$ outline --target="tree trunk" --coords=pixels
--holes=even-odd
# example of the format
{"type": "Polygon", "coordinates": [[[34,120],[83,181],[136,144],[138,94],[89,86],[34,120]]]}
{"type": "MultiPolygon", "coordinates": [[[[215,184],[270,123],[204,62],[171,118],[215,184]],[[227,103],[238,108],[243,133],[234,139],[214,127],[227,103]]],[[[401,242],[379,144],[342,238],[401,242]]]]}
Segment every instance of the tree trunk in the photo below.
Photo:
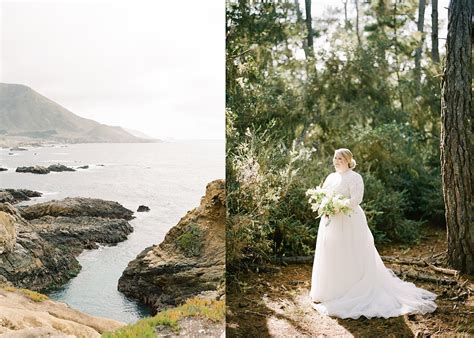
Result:
{"type": "Polygon", "coordinates": [[[419,0],[418,22],[417,25],[418,30],[421,34],[421,39],[418,47],[415,52],[415,78],[416,92],[418,97],[420,92],[421,74],[421,62],[422,50],[424,42],[424,21],[425,7],[426,3],[425,0],[419,0]]]}
{"type": "Polygon", "coordinates": [[[396,19],[398,14],[397,11],[397,2],[394,2],[393,11],[393,15],[394,41],[395,55],[394,53],[395,61],[395,69],[397,80],[397,85],[401,109],[404,110],[404,97],[401,84],[400,68],[400,64],[398,56],[399,55],[398,48],[398,41],[397,24],[396,19]]]}
{"type": "Polygon", "coordinates": [[[472,154],[472,133],[471,60],[471,0],[458,0],[450,2],[448,18],[448,31],[446,47],[446,57],[442,87],[441,117],[442,121],[441,138],[441,169],[448,244],[448,261],[455,268],[470,274],[474,274],[474,208],[473,204],[474,180],[472,154]]]}
{"type": "Polygon", "coordinates": [[[440,61],[438,43],[438,0],[432,0],[432,15],[431,13],[432,21],[432,32],[431,36],[432,42],[432,60],[438,63],[440,61]]]}
{"type": "Polygon", "coordinates": [[[313,46],[314,44],[312,23],[311,10],[311,0],[305,0],[306,23],[307,31],[308,31],[307,40],[308,50],[309,52],[311,57],[314,57],[314,51],[313,46]]]}
{"type": "MultiPolygon", "coordinates": [[[[302,24],[303,23],[303,19],[302,14],[300,9],[299,0],[295,0],[295,4],[297,17],[297,22],[302,24]]],[[[308,46],[306,38],[302,40],[303,45],[303,49],[305,53],[305,57],[307,61],[310,56],[308,46]]]]}
{"type": "Polygon", "coordinates": [[[349,28],[349,23],[347,9],[347,4],[348,0],[343,0],[344,9],[345,23],[345,29],[348,30],[349,28]]]}
{"type": "Polygon", "coordinates": [[[357,36],[358,46],[361,47],[361,41],[359,25],[359,0],[355,0],[356,14],[356,32],[357,36]]]}
{"type": "MultiPolygon", "coordinates": [[[[386,15],[386,9],[385,0],[379,0],[376,7],[376,11],[377,29],[380,30],[381,34],[379,34],[383,37],[387,36],[386,35],[385,30],[385,23],[384,23],[386,15]]],[[[386,62],[386,53],[385,46],[380,45],[378,49],[381,64],[386,62]]],[[[395,1],[394,6],[396,6],[396,2],[395,1]]]]}

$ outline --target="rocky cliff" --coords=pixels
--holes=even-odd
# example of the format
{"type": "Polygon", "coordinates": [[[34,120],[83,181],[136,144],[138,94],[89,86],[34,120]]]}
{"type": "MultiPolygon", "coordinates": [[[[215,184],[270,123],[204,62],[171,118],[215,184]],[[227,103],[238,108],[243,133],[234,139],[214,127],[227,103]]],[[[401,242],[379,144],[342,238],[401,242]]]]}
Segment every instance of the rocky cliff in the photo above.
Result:
{"type": "Polygon", "coordinates": [[[167,234],[162,243],[148,248],[138,255],[136,259],[130,262],[119,280],[118,289],[128,296],[138,299],[154,308],[159,309],[180,304],[185,300],[195,295],[208,291],[214,291],[223,283],[225,267],[225,185],[223,180],[217,180],[207,184],[205,196],[201,200],[200,206],[188,212],[167,234]]]}
{"type": "Polygon", "coordinates": [[[126,239],[133,229],[127,221],[132,218],[133,212],[115,202],[86,198],[67,198],[60,201],[52,201],[29,206],[16,208],[9,203],[0,203],[0,277],[18,287],[39,290],[55,287],[62,284],[80,271],[80,265],[75,258],[84,248],[95,248],[99,244],[115,244],[126,239]]]}
{"type": "Polygon", "coordinates": [[[12,287],[0,287],[0,336],[6,337],[100,337],[103,332],[116,330],[126,324],[112,320],[98,317],[94,317],[73,309],[63,303],[55,302],[49,300],[43,295],[27,290],[19,290],[12,287]]]}

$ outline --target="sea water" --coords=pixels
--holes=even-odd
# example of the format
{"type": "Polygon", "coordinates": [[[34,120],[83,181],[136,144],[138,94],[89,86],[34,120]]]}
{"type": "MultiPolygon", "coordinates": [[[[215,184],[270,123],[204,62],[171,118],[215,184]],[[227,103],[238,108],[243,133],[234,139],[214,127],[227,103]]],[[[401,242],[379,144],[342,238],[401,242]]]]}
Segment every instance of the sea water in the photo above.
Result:
{"type": "Polygon", "coordinates": [[[187,211],[198,206],[201,198],[205,193],[206,184],[213,180],[225,177],[225,141],[179,141],[155,143],[115,144],[76,144],[29,147],[27,151],[11,151],[7,149],[0,149],[0,167],[8,168],[8,171],[0,172],[0,188],[23,188],[42,192],[43,196],[21,204],[31,204],[69,197],[90,197],[116,201],[135,212],[135,218],[129,222],[135,230],[126,240],[115,246],[102,246],[96,250],[87,250],[77,257],[82,267],[81,273],[61,288],[48,294],[51,299],[67,303],[74,308],[92,315],[105,317],[129,323],[149,314],[149,309],[117,291],[118,280],[129,262],[147,247],[161,242],[169,229],[178,223],[187,211]],[[89,169],[79,169],[75,172],[55,172],[45,175],[14,172],[18,166],[47,165],[58,163],[74,168],[88,164],[89,169]],[[142,213],[136,212],[139,205],[147,205],[152,210],[142,213]]]}

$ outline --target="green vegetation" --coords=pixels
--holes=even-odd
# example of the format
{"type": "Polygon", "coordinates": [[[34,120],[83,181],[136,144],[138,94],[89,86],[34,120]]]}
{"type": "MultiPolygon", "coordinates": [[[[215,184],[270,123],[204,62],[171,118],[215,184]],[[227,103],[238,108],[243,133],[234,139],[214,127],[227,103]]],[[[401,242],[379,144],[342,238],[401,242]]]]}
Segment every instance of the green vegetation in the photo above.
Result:
{"type": "Polygon", "coordinates": [[[170,327],[172,330],[179,331],[179,321],[187,317],[199,317],[216,322],[223,321],[225,317],[225,305],[224,301],[219,301],[200,298],[196,297],[187,300],[183,305],[175,308],[165,310],[152,317],[142,319],[134,324],[126,326],[114,332],[107,332],[101,336],[105,338],[130,338],[141,337],[145,338],[150,337],[156,337],[155,327],[164,326],[170,327]]]}
{"type": "Polygon", "coordinates": [[[49,299],[48,296],[28,289],[18,288],[8,286],[4,286],[2,287],[5,291],[21,293],[22,294],[28,298],[36,302],[42,302],[49,299]]]}
{"type": "Polygon", "coordinates": [[[419,227],[423,224],[444,226],[444,207],[441,193],[439,140],[440,134],[440,65],[425,55],[418,74],[413,56],[422,36],[416,30],[417,3],[413,1],[395,2],[360,2],[359,30],[332,11],[323,19],[315,20],[314,37],[319,40],[312,54],[307,51],[307,28],[303,19],[304,6],[300,9],[293,3],[229,1],[227,7],[226,109],[228,222],[227,231],[227,269],[239,269],[248,263],[259,264],[275,255],[309,255],[314,249],[318,224],[304,194],[307,189],[319,185],[332,170],[332,157],[335,149],[345,147],[351,149],[358,163],[356,169],[365,179],[365,193],[362,205],[377,243],[392,241],[409,244],[419,241],[419,227]]]}
{"type": "Polygon", "coordinates": [[[189,224],[184,233],[179,236],[176,240],[177,245],[186,257],[197,256],[201,253],[202,245],[202,232],[198,225],[194,223],[189,224]]]}

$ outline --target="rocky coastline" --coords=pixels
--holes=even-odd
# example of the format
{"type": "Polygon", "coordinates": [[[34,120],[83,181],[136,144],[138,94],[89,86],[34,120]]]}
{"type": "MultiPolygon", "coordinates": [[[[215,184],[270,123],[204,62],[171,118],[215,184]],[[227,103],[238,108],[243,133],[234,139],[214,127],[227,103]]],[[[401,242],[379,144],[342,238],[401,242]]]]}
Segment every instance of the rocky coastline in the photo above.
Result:
{"type": "MultiPolygon", "coordinates": [[[[69,167],[66,166],[58,163],[59,164],[53,164],[47,167],[38,165],[25,167],[17,167],[15,171],[18,173],[23,173],[44,174],[48,174],[51,172],[72,172],[76,171],[76,169],[69,167]]],[[[80,168],[82,169],[86,168],[84,166],[80,168]]]]}
{"type": "Polygon", "coordinates": [[[26,206],[17,206],[13,204],[22,200],[22,196],[37,195],[35,192],[11,189],[0,190],[0,196],[5,201],[0,204],[0,279],[16,287],[27,288],[33,290],[45,290],[58,287],[63,284],[78,273],[81,267],[75,257],[85,249],[97,248],[98,244],[111,245],[124,241],[133,230],[128,221],[133,218],[133,212],[115,202],[89,198],[68,198],[58,201],[53,201],[26,206]]]}
{"type": "Polygon", "coordinates": [[[201,200],[200,206],[188,212],[167,234],[163,242],[145,249],[134,260],[130,262],[119,280],[118,289],[129,297],[137,299],[150,306],[156,311],[181,304],[186,300],[197,295],[212,298],[222,298],[224,294],[225,250],[225,185],[223,180],[217,180],[207,184],[205,196],[201,200]]]}
{"type": "Polygon", "coordinates": [[[35,197],[41,197],[43,193],[35,191],[26,189],[0,189],[0,203],[4,203],[7,202],[12,204],[16,204],[23,201],[27,201],[35,197]]]}
{"type": "Polygon", "coordinates": [[[113,320],[89,315],[73,309],[65,304],[48,300],[46,296],[24,289],[18,289],[8,286],[0,286],[0,335],[3,337],[101,337],[102,334],[108,331],[112,331],[124,326],[126,324],[113,320]]]}

